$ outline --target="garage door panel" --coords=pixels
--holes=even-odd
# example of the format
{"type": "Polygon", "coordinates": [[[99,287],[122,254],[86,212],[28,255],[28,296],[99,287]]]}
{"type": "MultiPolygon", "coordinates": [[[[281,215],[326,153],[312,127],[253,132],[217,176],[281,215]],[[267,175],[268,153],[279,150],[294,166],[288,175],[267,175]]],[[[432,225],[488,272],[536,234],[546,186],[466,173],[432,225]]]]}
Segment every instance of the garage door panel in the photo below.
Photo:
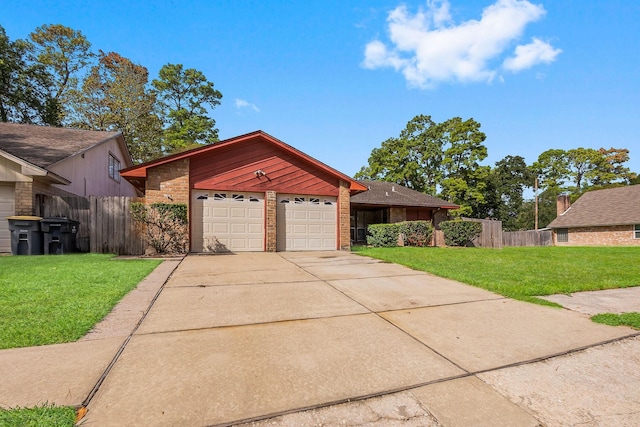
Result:
{"type": "Polygon", "coordinates": [[[262,220],[264,215],[263,212],[264,211],[260,208],[250,208],[248,211],[248,217],[252,219],[258,219],[262,220]]]}
{"type": "Polygon", "coordinates": [[[198,217],[194,208],[192,235],[192,250],[197,252],[220,251],[264,251],[264,195],[251,193],[230,193],[211,191],[193,190],[192,199],[194,205],[200,202],[203,206],[202,215],[198,217]]]}
{"type": "Polygon", "coordinates": [[[6,217],[15,215],[15,208],[14,189],[13,184],[7,185],[2,184],[0,187],[0,252],[11,252],[11,237],[6,217]]]}
{"type": "Polygon", "coordinates": [[[308,233],[313,235],[314,234],[322,234],[324,230],[324,228],[322,225],[318,224],[310,224],[308,227],[308,233]]]}
{"type": "MultiPolygon", "coordinates": [[[[262,232],[263,226],[260,224],[248,224],[248,233],[253,234],[257,234],[262,232]]],[[[262,239],[259,240],[262,241],[262,239]]]]}
{"type": "Polygon", "coordinates": [[[296,210],[292,212],[293,216],[293,219],[298,220],[304,220],[308,219],[308,217],[309,213],[305,211],[300,210],[296,210]]]}
{"type": "Polygon", "coordinates": [[[223,218],[229,218],[230,216],[228,208],[212,208],[211,210],[212,214],[208,217],[211,218],[218,218],[216,219],[223,218]]]}
{"type": "Polygon", "coordinates": [[[331,198],[327,197],[323,198],[301,195],[279,195],[277,202],[277,250],[335,250],[337,246],[337,206],[335,197],[331,198]]]}

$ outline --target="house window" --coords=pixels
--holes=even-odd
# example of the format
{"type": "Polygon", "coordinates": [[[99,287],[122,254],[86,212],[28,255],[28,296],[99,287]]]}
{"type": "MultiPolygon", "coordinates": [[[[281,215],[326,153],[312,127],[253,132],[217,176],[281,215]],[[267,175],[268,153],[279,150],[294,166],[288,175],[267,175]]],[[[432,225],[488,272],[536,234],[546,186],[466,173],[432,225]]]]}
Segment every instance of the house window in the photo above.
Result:
{"type": "Polygon", "coordinates": [[[636,239],[640,239],[640,224],[635,224],[634,227],[634,238],[636,239]]]}
{"type": "Polygon", "coordinates": [[[238,201],[240,202],[244,201],[244,195],[240,194],[233,194],[232,197],[234,201],[238,201]]]}
{"type": "Polygon", "coordinates": [[[320,204],[320,199],[318,198],[310,198],[309,201],[311,204],[318,205],[320,204]]]}
{"type": "Polygon", "coordinates": [[[121,168],[121,164],[119,160],[113,155],[110,152],[109,156],[108,171],[109,177],[115,180],[115,181],[120,182],[120,175],[119,171],[121,168]]]}
{"type": "Polygon", "coordinates": [[[562,243],[568,243],[568,229],[566,228],[559,228],[556,230],[557,236],[557,242],[562,243]]]}
{"type": "Polygon", "coordinates": [[[295,197],[294,199],[294,203],[297,204],[303,204],[305,202],[305,198],[303,197],[295,197]]]}
{"type": "Polygon", "coordinates": [[[214,196],[214,200],[217,201],[223,201],[227,199],[226,193],[215,193],[214,196]]]}

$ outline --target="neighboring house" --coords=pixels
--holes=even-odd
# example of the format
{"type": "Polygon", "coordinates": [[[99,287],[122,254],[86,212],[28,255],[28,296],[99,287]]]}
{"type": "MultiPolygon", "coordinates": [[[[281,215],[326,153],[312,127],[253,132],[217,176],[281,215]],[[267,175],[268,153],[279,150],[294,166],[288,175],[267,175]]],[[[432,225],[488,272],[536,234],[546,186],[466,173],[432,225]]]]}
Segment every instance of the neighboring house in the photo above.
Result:
{"type": "Polygon", "coordinates": [[[121,133],[117,132],[103,132],[7,123],[0,123],[0,252],[10,252],[10,235],[6,217],[14,215],[33,215],[36,211],[35,200],[37,194],[66,196],[70,195],[87,196],[136,196],[135,188],[128,182],[120,178],[119,169],[132,166],[132,162],[121,133]]]}
{"type": "Polygon", "coordinates": [[[547,226],[553,230],[554,245],[640,245],[640,185],[633,185],[586,192],[572,205],[569,204],[569,196],[565,195],[559,196],[557,205],[558,209],[558,217],[547,226]]]}
{"type": "Polygon", "coordinates": [[[351,196],[351,239],[355,242],[366,242],[366,233],[368,225],[382,223],[392,223],[415,220],[424,220],[431,221],[435,228],[442,221],[447,220],[449,209],[456,209],[460,207],[452,203],[405,187],[394,183],[378,181],[357,181],[366,187],[367,191],[351,196]]]}
{"type": "Polygon", "coordinates": [[[349,249],[350,245],[349,223],[350,211],[349,198],[352,193],[367,190],[364,186],[347,176],[275,138],[261,131],[257,131],[149,162],[121,171],[121,175],[145,193],[146,203],[183,203],[188,205],[190,229],[190,251],[197,252],[315,250],[349,249]]]}

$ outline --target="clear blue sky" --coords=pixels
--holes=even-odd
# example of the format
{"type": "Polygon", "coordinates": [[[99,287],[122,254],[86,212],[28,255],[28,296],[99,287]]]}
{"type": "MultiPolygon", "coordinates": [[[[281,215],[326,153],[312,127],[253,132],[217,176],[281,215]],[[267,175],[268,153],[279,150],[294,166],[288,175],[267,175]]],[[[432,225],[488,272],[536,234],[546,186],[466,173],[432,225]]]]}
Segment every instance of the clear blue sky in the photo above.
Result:
{"type": "Polygon", "coordinates": [[[24,38],[40,24],[62,24],[83,32],[96,50],[115,51],[148,68],[152,79],[164,63],[177,63],[202,71],[223,95],[222,104],[212,112],[223,139],[260,129],[351,176],[366,164],[370,151],[387,138],[397,136],[411,118],[419,114],[431,115],[438,122],[456,116],[478,120],[487,136],[488,157],[484,164],[493,164],[507,155],[522,155],[529,165],[548,148],[607,147],[631,149],[629,167],[640,173],[640,43],[640,0],[527,1],[523,0],[454,0],[278,1],[211,0],[127,1],[18,1],[0,0],[0,22],[11,39],[24,38]]]}

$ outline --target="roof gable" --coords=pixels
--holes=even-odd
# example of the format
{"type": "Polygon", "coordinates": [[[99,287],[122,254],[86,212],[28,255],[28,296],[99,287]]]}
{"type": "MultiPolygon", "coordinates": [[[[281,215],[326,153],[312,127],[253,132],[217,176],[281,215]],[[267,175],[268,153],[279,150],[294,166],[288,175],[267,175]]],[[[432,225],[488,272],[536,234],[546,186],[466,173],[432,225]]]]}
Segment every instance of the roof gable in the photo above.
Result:
{"type": "MultiPolygon", "coordinates": [[[[200,187],[204,188],[222,184],[227,180],[235,179],[231,170],[240,168],[251,169],[251,174],[253,178],[253,172],[259,169],[258,162],[267,158],[255,153],[252,149],[268,147],[282,153],[279,157],[286,159],[288,163],[293,164],[302,169],[310,168],[315,171],[315,175],[322,176],[324,180],[329,178],[343,180],[349,183],[351,191],[363,191],[367,189],[359,184],[355,180],[262,131],[256,131],[251,133],[232,138],[208,145],[165,157],[136,166],[122,170],[121,176],[141,188],[146,180],[148,169],[187,158],[194,163],[191,167],[191,178],[196,188],[200,187]],[[227,155],[227,159],[231,151],[244,154],[235,156],[236,160],[232,160],[223,164],[216,164],[217,155],[227,155]],[[202,171],[207,169],[207,164],[209,170],[215,169],[216,177],[207,177],[202,171]]],[[[271,179],[273,176],[265,176],[264,179],[271,179]]]]}
{"type": "Polygon", "coordinates": [[[369,190],[352,196],[351,201],[352,204],[391,206],[432,207],[437,208],[456,209],[460,206],[436,197],[425,194],[394,183],[382,181],[357,181],[369,190]]]}
{"type": "Polygon", "coordinates": [[[566,211],[549,224],[549,228],[562,228],[617,225],[640,224],[640,185],[629,186],[590,191],[585,193],[566,211]]]}
{"type": "MultiPolygon", "coordinates": [[[[122,139],[120,132],[114,132],[94,131],[9,123],[0,123],[0,149],[14,156],[41,168],[45,169],[54,164],[113,138],[122,139]]],[[[123,140],[119,141],[126,154],[125,164],[131,165],[131,160],[123,140]]]]}

